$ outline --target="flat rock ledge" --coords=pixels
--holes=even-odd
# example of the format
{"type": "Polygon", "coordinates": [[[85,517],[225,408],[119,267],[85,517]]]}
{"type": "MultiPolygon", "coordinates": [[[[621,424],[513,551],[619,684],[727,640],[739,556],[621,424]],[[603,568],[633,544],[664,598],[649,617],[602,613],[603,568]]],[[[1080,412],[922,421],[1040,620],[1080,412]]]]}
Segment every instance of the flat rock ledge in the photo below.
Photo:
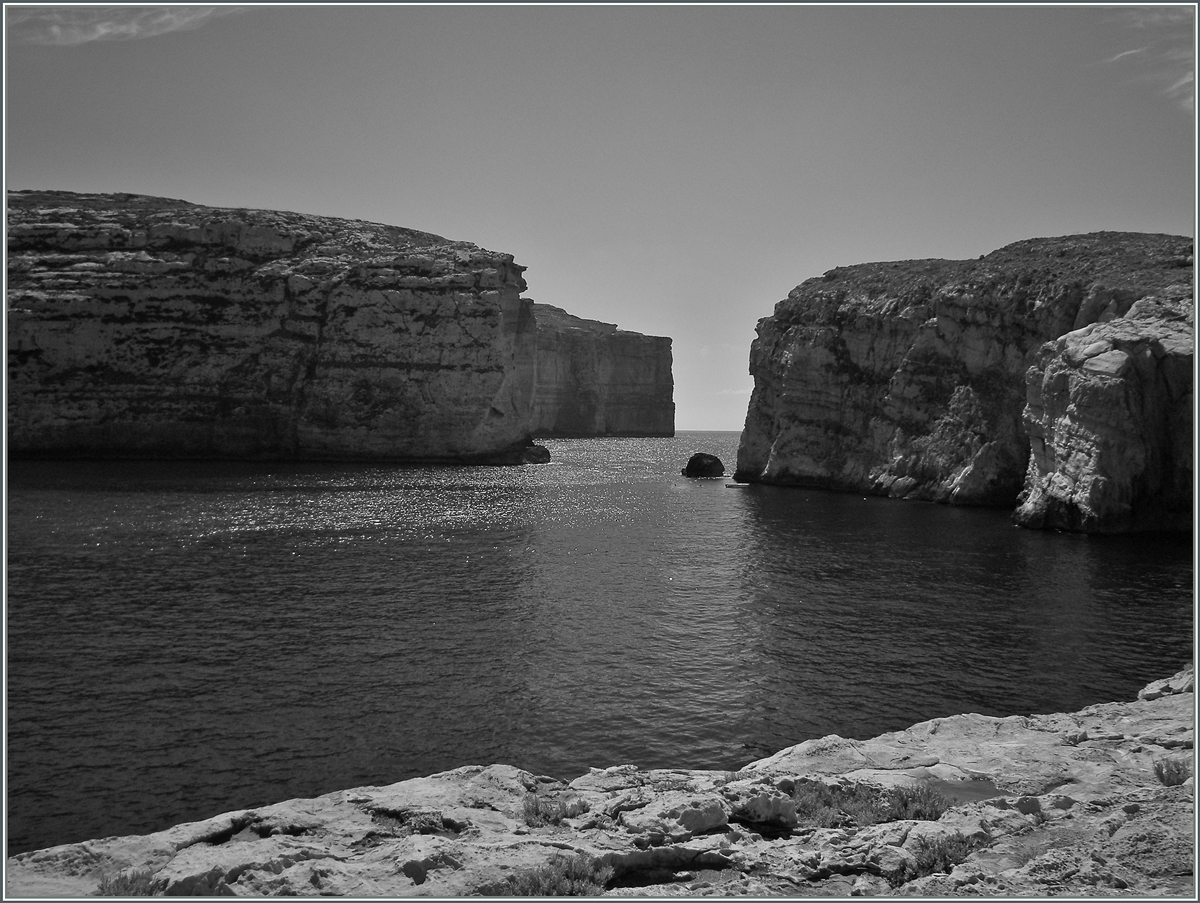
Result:
{"type": "Polygon", "coordinates": [[[801,743],[736,771],[642,770],[630,765],[596,769],[567,783],[504,765],[472,766],[381,787],[362,787],[225,814],[148,835],[112,837],[19,854],[7,859],[6,897],[72,897],[96,895],[102,878],[148,872],[155,892],[176,895],[448,897],[513,893],[513,880],[580,852],[608,868],[604,896],[1142,896],[1195,898],[1193,777],[1194,671],[1191,667],[1146,687],[1135,701],[1093,705],[1074,713],[997,718],[970,714],[932,720],[863,741],[830,736],[801,743]],[[839,810],[818,827],[806,808],[813,797],[855,787],[883,799],[900,788],[935,790],[953,804],[935,819],[902,818],[873,824],[839,810]]]}

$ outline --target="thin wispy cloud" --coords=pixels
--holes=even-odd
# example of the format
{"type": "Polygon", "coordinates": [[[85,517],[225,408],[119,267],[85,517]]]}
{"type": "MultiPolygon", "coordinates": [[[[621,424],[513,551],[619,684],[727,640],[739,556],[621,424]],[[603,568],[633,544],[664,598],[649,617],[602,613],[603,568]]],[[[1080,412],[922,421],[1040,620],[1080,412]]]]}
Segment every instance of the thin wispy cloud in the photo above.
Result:
{"type": "Polygon", "coordinates": [[[1136,68],[1136,79],[1155,85],[1160,93],[1190,114],[1194,111],[1194,73],[1195,59],[1193,37],[1194,7],[1139,7],[1115,11],[1111,19],[1141,45],[1118,53],[1102,62],[1136,68]]]}
{"type": "Polygon", "coordinates": [[[1144,6],[1142,7],[1133,7],[1117,11],[1116,15],[1123,23],[1136,28],[1176,27],[1190,25],[1193,18],[1193,10],[1186,6],[1144,6]]]}
{"type": "Polygon", "coordinates": [[[143,6],[139,7],[64,7],[10,8],[6,9],[7,29],[9,39],[24,43],[63,46],[78,45],[98,41],[114,41],[144,39],[174,32],[198,29],[215,18],[242,12],[244,8],[228,6],[143,6]]]}
{"type": "Polygon", "coordinates": [[[1194,76],[1193,72],[1188,72],[1166,90],[1167,96],[1180,103],[1189,110],[1193,109],[1194,101],[1194,76]]]}
{"type": "Polygon", "coordinates": [[[1142,47],[1120,52],[1104,61],[1106,63],[1112,63],[1135,54],[1144,53],[1148,48],[1142,47]]]}

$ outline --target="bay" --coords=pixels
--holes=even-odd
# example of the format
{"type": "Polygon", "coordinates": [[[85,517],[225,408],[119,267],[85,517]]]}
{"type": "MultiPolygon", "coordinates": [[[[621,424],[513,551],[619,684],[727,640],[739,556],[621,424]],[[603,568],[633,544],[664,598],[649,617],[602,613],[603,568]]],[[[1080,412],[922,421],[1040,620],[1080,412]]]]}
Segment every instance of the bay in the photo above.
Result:
{"type": "Polygon", "coordinates": [[[1090,703],[1132,698],[1144,683],[1173,673],[1192,656],[1193,562],[1191,536],[1091,537],[1017,530],[1004,511],[948,507],[826,492],[686,479],[678,473],[692,451],[712,451],[733,471],[738,433],[681,433],[673,439],[546,440],[552,464],[509,468],[201,462],[9,462],[6,647],[8,854],[94,837],[153,831],[226,811],[366,784],[384,784],[469,764],[503,762],[564,779],[608,765],[732,769],[791,744],[832,733],[863,738],[934,717],[971,711],[992,715],[1074,710],[1090,703]]]}

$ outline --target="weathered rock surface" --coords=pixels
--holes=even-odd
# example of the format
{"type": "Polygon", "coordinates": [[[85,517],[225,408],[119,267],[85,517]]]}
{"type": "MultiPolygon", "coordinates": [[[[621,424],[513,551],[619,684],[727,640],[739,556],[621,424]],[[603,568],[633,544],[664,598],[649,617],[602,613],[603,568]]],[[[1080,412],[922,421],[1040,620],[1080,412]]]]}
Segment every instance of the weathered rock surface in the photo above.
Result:
{"type": "Polygon", "coordinates": [[[1014,506],[1021,492],[1023,525],[1108,532],[1136,529],[1191,529],[1193,289],[1192,241],[1184,237],[1118,232],[1021,241],[973,261],[920,260],[841,267],[801,284],[760,323],[749,361],[755,384],[739,449],[736,478],[742,481],[805,485],[951,503],[1014,506]]]}
{"type": "Polygon", "coordinates": [[[525,445],[532,385],[527,377],[537,341],[530,303],[519,296],[526,284],[511,256],[411,230],[370,223],[271,211],[210,208],[173,200],[132,195],[82,195],[65,192],[10,192],[8,198],[8,443],[13,455],[372,458],[436,460],[491,459],[525,445]]]}
{"type": "Polygon", "coordinates": [[[1123,317],[1077,329],[1042,347],[1027,375],[1028,394],[1024,422],[1032,448],[1025,486],[1014,520],[1021,525],[1093,532],[1120,532],[1143,529],[1189,530],[1192,526],[1193,494],[1193,310],[1190,298],[1148,296],[1136,302],[1123,317]]]}
{"type": "Polygon", "coordinates": [[[995,718],[971,714],[937,719],[861,742],[833,736],[805,742],[735,772],[639,770],[632,765],[595,770],[566,784],[504,765],[474,766],[382,787],[364,787],[230,813],[145,836],[114,837],[19,854],[7,860],[7,896],[77,896],[94,893],[102,877],[148,869],[159,893],[249,895],[455,896],[502,893],[513,878],[568,854],[583,853],[613,867],[608,896],[1084,895],[1194,896],[1193,778],[1194,676],[1192,668],[1146,687],[1137,701],[1090,706],[1076,713],[995,718]],[[806,789],[856,785],[884,793],[888,787],[930,786],[956,802],[938,817],[859,824],[847,811],[815,824],[805,808],[806,789]],[[1173,783],[1158,776],[1168,761],[1182,770],[1173,783]]]}
{"type": "Polygon", "coordinates": [[[579,318],[551,305],[536,303],[532,306],[537,324],[537,346],[532,435],[552,437],[627,436],[674,436],[674,414],[671,339],[619,330],[615,325],[579,318]]]}
{"type": "Polygon", "coordinates": [[[520,296],[527,285],[511,256],[429,234],[380,224],[273,211],[210,208],[175,200],[142,196],[19,191],[8,194],[8,451],[15,456],[386,459],[423,461],[521,463],[534,428],[536,380],[548,399],[535,410],[581,434],[669,434],[673,429],[670,341],[600,327],[551,308],[536,322],[533,302],[520,296]],[[546,362],[538,368],[539,344],[545,346],[546,362]]]}

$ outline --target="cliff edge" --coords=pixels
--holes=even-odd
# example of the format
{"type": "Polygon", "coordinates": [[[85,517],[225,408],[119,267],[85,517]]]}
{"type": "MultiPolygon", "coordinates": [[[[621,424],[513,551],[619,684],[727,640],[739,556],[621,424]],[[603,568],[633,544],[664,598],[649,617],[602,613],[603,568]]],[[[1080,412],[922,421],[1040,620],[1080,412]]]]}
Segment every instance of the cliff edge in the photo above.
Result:
{"type": "Polygon", "coordinates": [[[649,336],[618,329],[615,325],[576,317],[557,307],[534,302],[533,309],[537,327],[537,346],[532,431],[534,436],[557,437],[616,436],[674,436],[674,416],[671,338],[649,336]]]}
{"type": "Polygon", "coordinates": [[[1194,897],[1193,777],[1194,673],[1192,667],[1147,686],[1134,701],[1093,705],[1075,713],[996,718],[970,714],[932,720],[861,742],[831,735],[799,744],[733,772],[597,767],[567,783],[505,765],[473,766],[381,787],[362,787],[225,814],[144,836],[113,837],[18,854],[7,859],[7,896],[73,897],[96,893],[102,882],[168,895],[430,896],[547,895],[555,890],[606,896],[1087,896],[1194,897]]]}
{"type": "Polygon", "coordinates": [[[804,485],[942,502],[1021,507],[1015,519],[1023,525],[1098,532],[1191,529],[1194,305],[1192,240],[1186,237],[1127,233],[1098,233],[1018,242],[973,261],[919,260],[840,267],[801,284],[759,324],[749,359],[755,384],[739,449],[736,478],[741,481],[804,485]]]}

